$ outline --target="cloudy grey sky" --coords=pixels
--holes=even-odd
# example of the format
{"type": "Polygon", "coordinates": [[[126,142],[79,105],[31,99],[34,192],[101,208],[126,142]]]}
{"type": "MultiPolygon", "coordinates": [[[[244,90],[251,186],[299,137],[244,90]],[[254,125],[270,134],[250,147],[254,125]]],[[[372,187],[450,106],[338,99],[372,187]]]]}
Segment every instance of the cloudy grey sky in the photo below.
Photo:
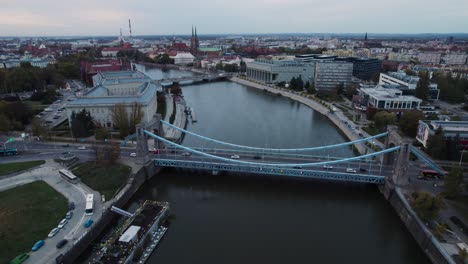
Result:
{"type": "Polygon", "coordinates": [[[128,32],[127,20],[131,18],[134,35],[170,34],[190,34],[192,24],[197,25],[199,34],[228,33],[232,34],[245,33],[324,33],[328,32],[347,33],[373,32],[378,33],[451,33],[455,32],[464,33],[468,32],[468,0],[300,0],[172,0],[168,1],[154,0],[0,0],[0,36],[61,35],[118,35],[120,27],[124,29],[124,33],[128,32]]]}

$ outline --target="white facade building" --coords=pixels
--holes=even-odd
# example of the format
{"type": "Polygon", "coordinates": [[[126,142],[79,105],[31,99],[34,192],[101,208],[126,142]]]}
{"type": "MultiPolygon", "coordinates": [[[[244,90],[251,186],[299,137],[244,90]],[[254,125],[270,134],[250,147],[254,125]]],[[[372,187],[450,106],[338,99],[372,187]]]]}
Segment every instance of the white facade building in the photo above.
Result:
{"type": "Polygon", "coordinates": [[[150,78],[142,73],[137,71],[119,71],[115,72],[101,72],[92,77],[95,85],[92,89],[81,96],[74,101],[70,102],[66,107],[67,115],[71,127],[71,117],[73,112],[77,113],[83,109],[89,111],[95,122],[104,127],[113,127],[112,114],[113,107],[117,104],[122,104],[126,107],[127,113],[131,112],[132,106],[136,103],[140,105],[144,115],[142,121],[150,121],[156,112],[157,106],[156,94],[157,90],[156,85],[152,83],[150,78]]]}
{"type": "Polygon", "coordinates": [[[388,88],[378,86],[373,88],[360,88],[359,92],[362,99],[361,104],[367,107],[375,108],[379,110],[383,110],[395,112],[402,112],[407,111],[413,109],[419,109],[422,100],[413,96],[406,96],[402,95],[402,91],[398,89],[388,88]]]}
{"type": "Polygon", "coordinates": [[[188,53],[183,52],[185,53],[177,53],[177,54],[174,58],[174,64],[179,65],[185,65],[190,64],[194,62],[195,58],[192,54],[187,52],[188,53]]]}

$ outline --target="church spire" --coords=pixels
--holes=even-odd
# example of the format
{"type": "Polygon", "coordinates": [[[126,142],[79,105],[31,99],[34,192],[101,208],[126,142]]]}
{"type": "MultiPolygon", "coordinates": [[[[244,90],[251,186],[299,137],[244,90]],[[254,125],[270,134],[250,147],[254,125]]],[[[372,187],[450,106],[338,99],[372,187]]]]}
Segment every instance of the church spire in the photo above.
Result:
{"type": "Polygon", "coordinates": [[[192,24],[192,37],[194,37],[194,28],[192,24]]]}
{"type": "Polygon", "coordinates": [[[366,41],[367,43],[368,37],[367,33],[366,31],[364,41],[366,41]]]}

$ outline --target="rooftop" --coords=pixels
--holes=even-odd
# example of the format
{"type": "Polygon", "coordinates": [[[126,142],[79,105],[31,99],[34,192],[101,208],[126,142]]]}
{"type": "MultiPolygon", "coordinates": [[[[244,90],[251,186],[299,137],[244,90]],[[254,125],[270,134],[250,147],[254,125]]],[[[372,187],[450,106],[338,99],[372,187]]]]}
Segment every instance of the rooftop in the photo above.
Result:
{"type": "Polygon", "coordinates": [[[381,86],[376,86],[378,87],[370,88],[361,88],[361,91],[366,94],[377,99],[377,100],[396,99],[402,101],[417,101],[422,102],[422,100],[413,96],[403,96],[401,90],[393,88],[385,88],[381,86]]]}
{"type": "Polygon", "coordinates": [[[405,73],[399,72],[388,72],[384,74],[389,76],[405,82],[413,84],[418,82],[419,81],[419,77],[415,76],[406,75],[405,73]]]}

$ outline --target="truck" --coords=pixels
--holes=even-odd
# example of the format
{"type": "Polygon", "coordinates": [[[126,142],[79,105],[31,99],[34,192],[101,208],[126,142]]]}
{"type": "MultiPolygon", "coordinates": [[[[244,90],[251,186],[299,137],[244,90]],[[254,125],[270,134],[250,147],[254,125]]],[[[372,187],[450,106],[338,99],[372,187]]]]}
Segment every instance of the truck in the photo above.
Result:
{"type": "Polygon", "coordinates": [[[0,156],[10,156],[19,154],[17,153],[17,149],[15,148],[10,148],[8,149],[4,148],[0,148],[0,156]]]}

